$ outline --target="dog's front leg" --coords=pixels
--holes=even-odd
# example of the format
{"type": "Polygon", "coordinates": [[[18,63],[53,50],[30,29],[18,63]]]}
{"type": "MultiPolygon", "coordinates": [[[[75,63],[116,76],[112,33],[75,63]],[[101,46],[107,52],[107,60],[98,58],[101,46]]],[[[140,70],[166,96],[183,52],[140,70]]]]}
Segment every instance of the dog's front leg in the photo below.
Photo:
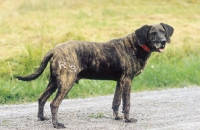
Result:
{"type": "Polygon", "coordinates": [[[121,88],[120,83],[121,82],[117,81],[117,84],[114,96],[113,103],[112,104],[113,114],[115,118],[115,120],[121,120],[122,118],[119,114],[119,107],[121,103],[122,93],[122,86],[121,88]]]}
{"type": "Polygon", "coordinates": [[[123,102],[123,110],[125,122],[129,123],[132,122],[136,122],[137,120],[138,119],[130,118],[129,119],[130,104],[130,99],[131,85],[131,79],[129,78],[124,78],[121,82],[122,87],[123,85],[123,92],[122,96],[123,102]]]}

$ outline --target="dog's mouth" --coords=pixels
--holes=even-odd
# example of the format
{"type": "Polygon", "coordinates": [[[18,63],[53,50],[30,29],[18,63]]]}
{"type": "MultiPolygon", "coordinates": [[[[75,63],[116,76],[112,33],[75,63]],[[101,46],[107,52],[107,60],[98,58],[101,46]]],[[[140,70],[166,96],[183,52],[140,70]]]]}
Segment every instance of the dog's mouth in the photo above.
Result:
{"type": "Polygon", "coordinates": [[[158,48],[157,51],[158,52],[162,52],[160,53],[164,52],[165,48],[166,47],[160,47],[162,48],[158,48]]]}
{"type": "Polygon", "coordinates": [[[163,45],[159,47],[155,47],[155,49],[156,51],[161,53],[165,51],[165,45],[163,45]]]}

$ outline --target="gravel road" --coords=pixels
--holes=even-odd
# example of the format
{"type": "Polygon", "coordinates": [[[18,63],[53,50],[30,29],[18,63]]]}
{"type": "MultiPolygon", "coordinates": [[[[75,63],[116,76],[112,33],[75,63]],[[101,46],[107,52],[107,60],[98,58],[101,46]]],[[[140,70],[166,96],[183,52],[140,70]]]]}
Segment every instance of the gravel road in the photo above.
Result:
{"type": "MultiPolygon", "coordinates": [[[[131,106],[130,117],[138,118],[136,123],[124,123],[124,121],[117,121],[113,119],[111,106],[113,97],[113,95],[92,98],[80,99],[70,99],[64,100],[60,106],[59,111],[59,121],[65,124],[67,130],[133,130],[200,130],[200,87],[187,87],[189,88],[171,89],[167,90],[146,92],[132,93],[131,96],[131,106]]],[[[37,103],[29,103],[31,104],[11,105],[6,105],[0,106],[0,130],[55,130],[51,124],[51,120],[45,121],[37,121],[37,103]]],[[[46,103],[45,110],[45,115],[50,116],[50,111],[49,102],[46,103]]]]}

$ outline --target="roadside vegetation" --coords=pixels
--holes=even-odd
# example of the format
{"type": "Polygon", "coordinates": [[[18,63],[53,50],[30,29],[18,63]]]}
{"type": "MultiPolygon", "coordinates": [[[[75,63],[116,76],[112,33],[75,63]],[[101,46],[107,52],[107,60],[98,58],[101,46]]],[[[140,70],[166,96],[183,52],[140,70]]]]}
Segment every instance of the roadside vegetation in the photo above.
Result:
{"type": "MultiPolygon", "coordinates": [[[[148,1],[134,0],[103,0],[99,1],[95,0],[45,0],[19,0],[17,1],[7,0],[5,1],[0,1],[0,90],[0,104],[17,103],[23,103],[37,101],[37,99],[47,86],[49,74],[49,67],[47,67],[44,73],[37,80],[30,82],[25,82],[19,81],[14,78],[15,75],[27,75],[33,72],[39,65],[43,57],[49,49],[60,43],[71,40],[94,41],[102,42],[115,38],[122,37],[132,32],[145,24],[156,24],[161,22],[166,23],[174,27],[175,31],[171,39],[172,41],[167,47],[164,53],[153,53],[147,65],[142,74],[137,77],[133,80],[132,87],[132,92],[165,89],[175,87],[188,87],[196,85],[200,85],[200,20],[200,1],[196,0],[166,0],[160,1],[154,0],[148,1]]],[[[106,81],[88,80],[84,79],[75,85],[69,93],[66,98],[80,98],[110,94],[114,93],[116,83],[113,81],[106,81]]]]}

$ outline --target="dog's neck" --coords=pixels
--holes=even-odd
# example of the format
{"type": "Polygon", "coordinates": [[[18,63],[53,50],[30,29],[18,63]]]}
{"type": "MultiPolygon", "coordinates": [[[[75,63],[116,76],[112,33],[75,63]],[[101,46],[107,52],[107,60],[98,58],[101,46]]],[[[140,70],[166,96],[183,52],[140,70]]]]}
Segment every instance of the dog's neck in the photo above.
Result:
{"type": "MultiPolygon", "coordinates": [[[[133,56],[134,54],[137,58],[138,59],[143,59],[147,60],[150,56],[151,55],[151,51],[149,47],[145,44],[142,46],[139,44],[137,39],[134,33],[130,34],[126,37],[129,42],[127,42],[131,44],[131,49],[132,51],[130,52],[134,52],[133,56]]],[[[125,45],[126,47],[128,46],[126,45],[125,45]]],[[[126,41],[125,43],[127,43],[126,41]]]]}
{"type": "Polygon", "coordinates": [[[140,45],[146,52],[150,52],[151,51],[149,47],[148,48],[146,44],[142,44],[144,45],[140,45]]]}

